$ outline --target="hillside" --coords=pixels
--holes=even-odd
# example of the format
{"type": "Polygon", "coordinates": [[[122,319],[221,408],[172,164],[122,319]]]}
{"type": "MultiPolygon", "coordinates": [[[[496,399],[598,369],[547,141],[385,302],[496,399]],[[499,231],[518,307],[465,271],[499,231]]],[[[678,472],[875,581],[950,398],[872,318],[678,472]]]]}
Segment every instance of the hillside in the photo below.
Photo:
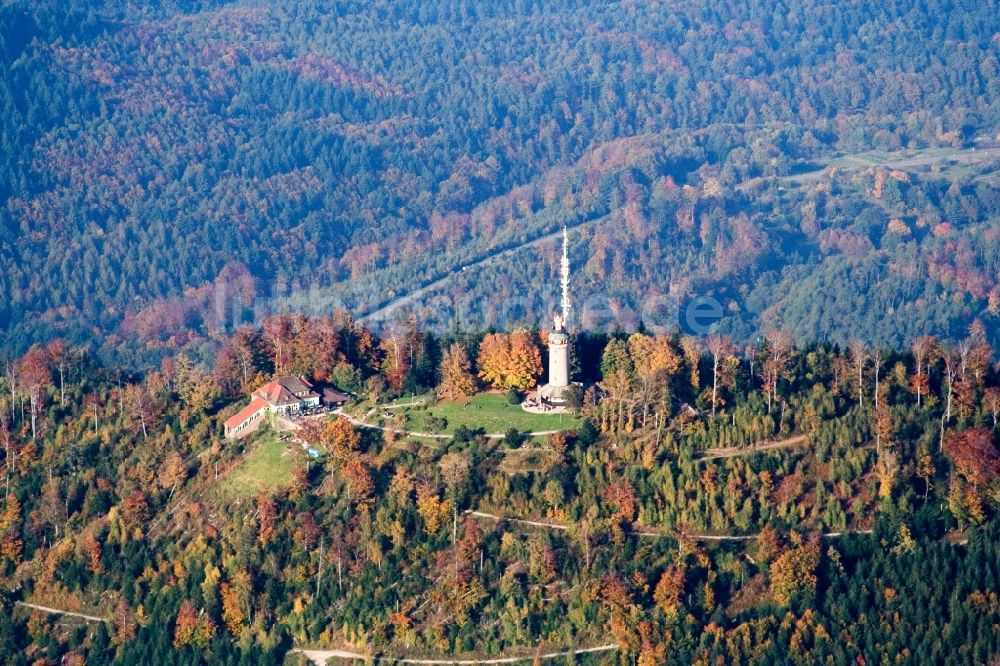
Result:
{"type": "Polygon", "coordinates": [[[0,322],[6,348],[22,353],[31,343],[61,337],[125,352],[123,362],[151,362],[134,351],[182,347],[207,356],[203,342],[283,303],[314,313],[340,303],[360,316],[428,284],[434,288],[407,302],[451,327],[456,310],[474,326],[536,321],[550,311],[542,285],[552,264],[547,243],[490,258],[571,224],[580,297],[600,296],[618,324],[631,329],[648,299],[668,297],[682,309],[696,295],[717,298],[727,316],[720,327],[748,341],[777,322],[801,340],[861,338],[899,344],[926,332],[958,340],[976,316],[992,323],[997,311],[997,195],[990,142],[998,132],[997,13],[986,3],[947,0],[848,6],[809,1],[780,9],[767,2],[729,3],[444,2],[338,3],[334,9],[302,1],[118,3],[11,1],[0,8],[0,77],[0,322]],[[524,297],[509,316],[484,307],[515,295],[524,297]],[[831,164],[857,167],[813,178],[801,176],[831,164]]]}
{"type": "MultiPolygon", "coordinates": [[[[532,438],[514,429],[493,437],[485,428],[503,410],[521,410],[497,395],[521,378],[478,381],[499,358],[489,350],[499,335],[538,345],[523,333],[437,337],[416,327],[382,339],[342,316],[244,329],[226,342],[212,374],[182,355],[142,378],[98,365],[85,350],[57,346],[33,349],[15,365],[15,384],[0,379],[0,444],[4,445],[0,529],[0,660],[8,664],[303,663],[302,649],[319,655],[446,660],[524,659],[589,665],[902,663],[983,664],[1000,654],[996,623],[1000,585],[1000,429],[1000,380],[981,330],[955,347],[925,338],[912,351],[854,348],[846,353],[819,343],[798,349],[778,334],[740,356],[726,338],[677,338],[636,334],[589,342],[579,363],[599,376],[567,420],[571,428],[532,438]],[[354,383],[359,395],[347,411],[303,420],[294,432],[263,427],[244,439],[222,439],[222,422],[244,405],[246,394],[283,372],[354,383]],[[421,434],[437,418],[440,437],[421,434]]],[[[542,423],[519,411],[522,429],[542,423]]]]}

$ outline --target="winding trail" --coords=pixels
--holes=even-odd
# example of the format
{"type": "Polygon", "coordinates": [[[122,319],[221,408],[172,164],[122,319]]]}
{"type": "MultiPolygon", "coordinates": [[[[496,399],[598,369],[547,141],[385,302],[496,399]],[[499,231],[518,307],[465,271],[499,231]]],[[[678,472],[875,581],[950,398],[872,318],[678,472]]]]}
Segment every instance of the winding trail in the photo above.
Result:
{"type": "Polygon", "coordinates": [[[51,614],[61,615],[79,618],[92,622],[108,622],[108,618],[93,616],[75,612],[30,603],[19,601],[15,601],[16,605],[51,614]]]}
{"type": "Polygon", "coordinates": [[[776,449],[789,448],[808,443],[808,436],[803,434],[776,441],[769,441],[755,444],[749,447],[721,447],[705,449],[698,455],[697,460],[706,460],[735,457],[749,455],[776,449]]]}
{"type": "MultiPolygon", "coordinates": [[[[429,291],[441,286],[454,277],[465,271],[480,267],[500,258],[517,252],[525,248],[540,244],[561,237],[562,231],[561,226],[557,231],[551,232],[519,244],[492,252],[461,266],[457,267],[414,290],[398,296],[374,309],[357,317],[358,321],[378,322],[387,319],[396,308],[407,305],[422,296],[429,291]]],[[[599,218],[587,220],[567,227],[568,231],[597,223],[606,218],[603,216],[599,218]]]]}
{"type": "Polygon", "coordinates": [[[563,531],[569,530],[569,526],[556,523],[552,523],[522,519],[505,517],[490,513],[473,510],[466,510],[464,513],[471,516],[501,522],[508,522],[528,526],[545,528],[563,531]]]}
{"type": "MultiPolygon", "coordinates": [[[[653,538],[673,538],[684,537],[698,541],[749,541],[758,538],[759,534],[743,535],[684,534],[679,535],[670,533],[637,530],[633,529],[628,532],[638,537],[653,538]]],[[[533,527],[537,527],[563,531],[569,530],[571,526],[563,524],[507,517],[475,510],[467,510],[463,513],[479,518],[533,527]]],[[[828,538],[834,538],[849,534],[872,534],[872,529],[860,529],[829,532],[825,533],[821,536],[828,538]]]]}
{"type": "Polygon", "coordinates": [[[575,654],[585,654],[614,651],[619,649],[618,644],[607,644],[598,646],[532,655],[478,659],[459,659],[409,658],[374,655],[370,655],[344,650],[300,649],[291,650],[290,653],[303,655],[318,666],[324,666],[331,657],[346,660],[359,660],[405,664],[444,665],[466,665],[471,666],[493,664],[511,664],[530,661],[537,659],[546,660],[569,656],[575,654]]]}

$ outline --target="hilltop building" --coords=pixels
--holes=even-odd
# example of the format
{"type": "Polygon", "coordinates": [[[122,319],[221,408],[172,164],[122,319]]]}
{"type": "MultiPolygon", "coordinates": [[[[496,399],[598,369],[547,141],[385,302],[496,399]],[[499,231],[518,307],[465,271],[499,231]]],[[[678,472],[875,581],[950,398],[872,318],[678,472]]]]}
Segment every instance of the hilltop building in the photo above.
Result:
{"type": "Polygon", "coordinates": [[[314,386],[302,377],[284,376],[265,384],[252,393],[250,403],[224,422],[225,436],[232,439],[245,435],[257,429],[267,415],[288,416],[304,411],[320,407],[321,402],[326,406],[335,408],[343,405],[347,399],[346,395],[330,388],[323,389],[322,396],[316,391],[314,386]]]}

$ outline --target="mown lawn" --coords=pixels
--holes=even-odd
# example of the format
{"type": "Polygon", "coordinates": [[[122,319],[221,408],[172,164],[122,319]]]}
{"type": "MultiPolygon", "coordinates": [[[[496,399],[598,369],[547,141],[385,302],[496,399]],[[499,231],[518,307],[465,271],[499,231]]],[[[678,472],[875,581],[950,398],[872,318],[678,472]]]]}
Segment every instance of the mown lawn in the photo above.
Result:
{"type": "Polygon", "coordinates": [[[261,436],[260,440],[252,445],[244,455],[243,460],[228,474],[219,481],[219,492],[229,498],[255,497],[261,490],[270,491],[286,485],[291,481],[293,468],[297,457],[305,455],[298,445],[279,441],[273,432],[261,436]]]}
{"type": "Polygon", "coordinates": [[[427,432],[433,431],[428,422],[429,417],[447,420],[447,425],[441,432],[450,434],[463,425],[471,429],[482,428],[487,434],[502,433],[512,427],[522,431],[541,431],[567,429],[573,428],[579,425],[579,419],[570,414],[534,414],[526,412],[518,405],[509,405],[505,395],[497,393],[480,393],[467,400],[459,401],[443,401],[427,408],[413,407],[394,410],[390,407],[385,409],[408,415],[409,419],[405,427],[409,430],[427,432]]]}

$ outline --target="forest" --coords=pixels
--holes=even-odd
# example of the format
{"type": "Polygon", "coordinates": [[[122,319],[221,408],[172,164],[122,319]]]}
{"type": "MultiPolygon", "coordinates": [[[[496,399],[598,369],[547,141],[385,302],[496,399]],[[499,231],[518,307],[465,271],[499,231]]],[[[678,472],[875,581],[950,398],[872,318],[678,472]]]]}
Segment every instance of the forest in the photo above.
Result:
{"type": "Polygon", "coordinates": [[[0,12],[0,345],[11,356],[57,339],[94,347],[110,365],[146,370],[178,350],[209,364],[227,334],[285,310],[321,315],[342,307],[361,317],[423,286],[433,288],[406,306],[441,333],[454,325],[504,329],[548,317],[554,245],[543,240],[564,225],[572,226],[575,285],[581,298],[599,298],[614,325],[635,331],[646,300],[668,296],[682,308],[692,297],[711,296],[724,308],[718,330],[748,343],[773,327],[789,331],[798,343],[864,341],[903,346],[931,330],[954,344],[978,318],[996,340],[999,188],[990,168],[995,163],[1000,86],[996,47],[1000,18],[989,3],[960,0],[893,0],[872,4],[733,2],[432,1],[348,2],[167,0],[153,3],[11,0],[0,12]],[[495,310],[514,297],[522,299],[515,313],[495,310]]]}
{"type": "Polygon", "coordinates": [[[225,336],[211,366],[179,353],[143,375],[104,365],[92,348],[59,341],[32,348],[6,367],[0,383],[0,431],[5,486],[0,514],[0,656],[9,664],[304,663],[298,649],[339,649],[381,659],[510,657],[580,664],[993,663],[1000,653],[1000,373],[984,327],[978,321],[955,342],[923,336],[905,348],[796,342],[789,331],[776,329],[747,347],[727,335],[574,334],[574,425],[548,434],[461,427],[435,439],[406,433],[404,406],[472,404],[483,395],[521,395],[546,378],[540,359],[546,333],[534,330],[433,332],[413,318],[377,333],[342,311],[326,317],[276,316],[225,336]],[[323,454],[315,459],[285,433],[265,426],[244,439],[223,439],[221,423],[243,405],[250,390],[283,373],[334,383],[355,394],[349,409],[370,425],[334,413],[303,423],[295,436],[323,454]],[[403,429],[379,429],[377,414],[396,418],[403,429]]]}
{"type": "Polygon", "coordinates": [[[589,666],[1000,663],[1000,160],[1000,16],[992,3],[969,0],[886,0],[882,3],[433,0],[310,2],[303,0],[5,0],[0,14],[0,662],[16,665],[308,663],[302,650],[350,652],[357,661],[518,659],[589,666]],[[572,266],[571,375],[566,414],[531,415],[519,405],[541,382],[564,227],[572,266]],[[345,408],[288,422],[270,418],[246,437],[226,438],[223,424],[270,380],[291,375],[350,394],[345,408]],[[684,316],[694,302],[719,306],[706,331],[684,316]]]}

